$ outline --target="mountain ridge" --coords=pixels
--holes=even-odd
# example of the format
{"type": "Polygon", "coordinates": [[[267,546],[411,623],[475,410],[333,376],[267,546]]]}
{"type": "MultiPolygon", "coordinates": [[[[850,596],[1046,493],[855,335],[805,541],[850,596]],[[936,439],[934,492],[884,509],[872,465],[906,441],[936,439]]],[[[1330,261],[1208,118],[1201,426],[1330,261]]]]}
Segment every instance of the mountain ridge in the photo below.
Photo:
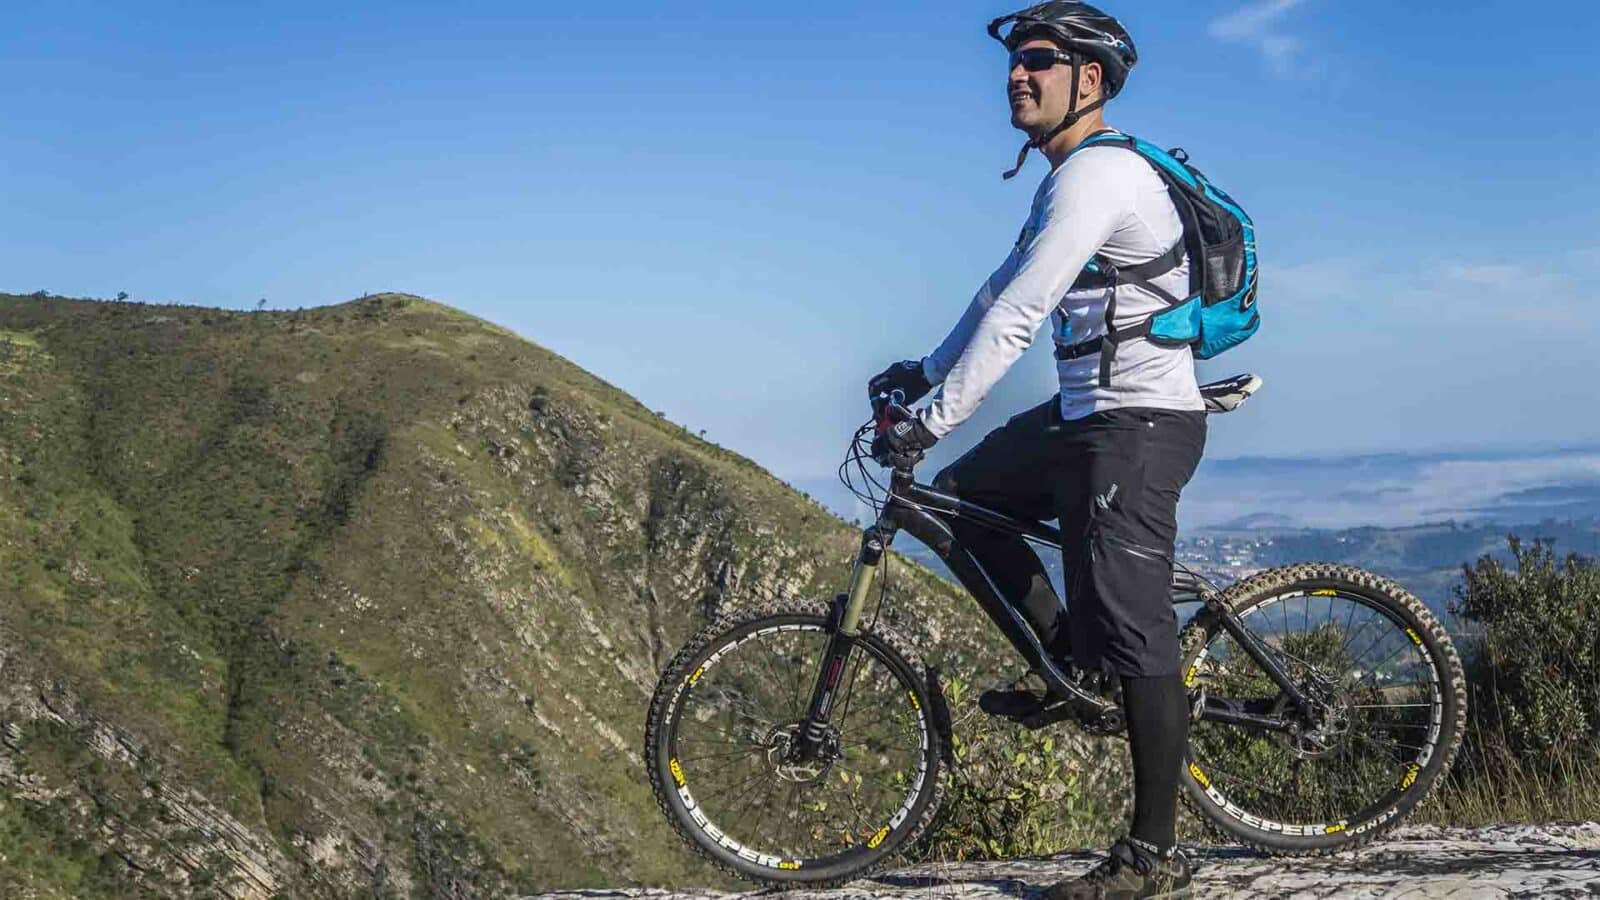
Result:
{"type": "MultiPolygon", "coordinates": [[[[506,330],[413,295],[385,294],[312,310],[255,312],[0,295],[0,593],[0,795],[0,831],[15,849],[0,865],[0,891],[42,896],[500,895],[562,885],[720,881],[681,850],[653,805],[639,762],[643,711],[660,667],[691,630],[729,604],[776,593],[828,596],[843,584],[857,541],[853,529],[747,460],[662,419],[610,384],[506,330]]],[[[975,673],[1003,663],[1004,646],[971,602],[930,572],[898,564],[885,615],[916,635],[932,660],[975,673]]]]}

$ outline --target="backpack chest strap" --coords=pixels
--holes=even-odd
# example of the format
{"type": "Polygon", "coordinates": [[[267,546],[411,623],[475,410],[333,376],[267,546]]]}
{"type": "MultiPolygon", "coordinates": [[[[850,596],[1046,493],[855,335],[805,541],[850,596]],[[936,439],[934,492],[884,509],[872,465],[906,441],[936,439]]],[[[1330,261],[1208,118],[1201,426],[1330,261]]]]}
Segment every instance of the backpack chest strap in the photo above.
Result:
{"type": "Polygon", "coordinates": [[[1119,266],[1097,254],[1093,260],[1093,265],[1085,268],[1071,286],[1070,290],[1082,290],[1113,287],[1120,282],[1132,283],[1151,291],[1171,303],[1181,302],[1166,291],[1154,285],[1153,280],[1174,270],[1182,264],[1186,256],[1186,245],[1181,237],[1171,248],[1159,256],[1141,263],[1119,266]]]}

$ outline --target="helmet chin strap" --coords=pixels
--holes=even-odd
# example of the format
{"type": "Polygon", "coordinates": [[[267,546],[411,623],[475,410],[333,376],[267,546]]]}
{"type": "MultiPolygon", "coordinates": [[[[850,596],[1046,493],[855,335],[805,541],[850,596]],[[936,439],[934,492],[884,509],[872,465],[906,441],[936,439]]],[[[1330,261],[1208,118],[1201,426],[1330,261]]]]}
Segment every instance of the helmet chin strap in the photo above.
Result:
{"type": "Polygon", "coordinates": [[[1080,109],[1077,107],[1079,75],[1081,66],[1077,53],[1072,53],[1071,74],[1072,94],[1068,112],[1063,120],[1048,132],[1025,142],[1019,152],[1013,167],[1002,173],[1003,180],[1009,180],[1017,174],[1023,166],[1030,150],[1037,148],[1041,149],[1063,131],[1073,126],[1085,115],[1104,106],[1106,99],[1103,89],[1100,98],[1080,109]]]}

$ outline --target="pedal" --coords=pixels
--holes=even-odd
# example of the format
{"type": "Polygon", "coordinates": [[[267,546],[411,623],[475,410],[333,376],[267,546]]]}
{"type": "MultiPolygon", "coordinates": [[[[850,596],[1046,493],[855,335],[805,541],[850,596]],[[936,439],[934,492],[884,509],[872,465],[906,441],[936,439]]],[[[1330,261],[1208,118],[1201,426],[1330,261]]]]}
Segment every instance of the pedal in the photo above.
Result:
{"type": "Polygon", "coordinates": [[[1125,730],[1126,724],[1123,710],[1118,706],[1111,704],[1085,709],[1069,699],[1052,705],[1021,719],[1013,720],[1029,730],[1038,730],[1068,719],[1076,720],[1086,732],[1098,735],[1107,735],[1119,733],[1125,730]]]}
{"type": "Polygon", "coordinates": [[[1072,703],[1066,701],[1062,701],[1046,707],[1025,717],[1013,720],[1029,730],[1038,730],[1068,719],[1078,718],[1078,714],[1072,703]]]}

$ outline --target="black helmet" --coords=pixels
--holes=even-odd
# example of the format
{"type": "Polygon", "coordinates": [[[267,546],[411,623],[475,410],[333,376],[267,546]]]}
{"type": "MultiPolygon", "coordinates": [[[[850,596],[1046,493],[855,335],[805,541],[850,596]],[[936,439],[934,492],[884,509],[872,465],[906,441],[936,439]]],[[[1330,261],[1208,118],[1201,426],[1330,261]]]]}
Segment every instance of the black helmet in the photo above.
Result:
{"type": "Polygon", "coordinates": [[[1129,72],[1137,64],[1137,52],[1131,38],[1119,21],[1090,4],[1071,0],[1050,0],[990,21],[987,32],[1012,52],[1026,40],[1041,38],[1053,41],[1071,55],[1072,83],[1077,84],[1080,65],[1084,57],[1101,64],[1103,89],[1100,97],[1085,107],[1078,107],[1075,92],[1064,120],[1053,129],[1025,143],[1013,168],[1002,174],[1007,180],[1019,171],[1030,149],[1043,146],[1057,134],[1069,127],[1119,93],[1129,72]],[[1011,27],[1003,36],[1000,30],[1009,23],[1011,27]]]}
{"type": "Polygon", "coordinates": [[[1101,64],[1107,100],[1120,92],[1128,73],[1137,64],[1137,51],[1130,36],[1118,20],[1090,4],[1068,0],[1051,0],[991,21],[988,26],[988,33],[1012,51],[1025,40],[1042,37],[1053,41],[1066,50],[1084,54],[1101,64]],[[999,30],[1009,22],[1012,28],[1003,36],[999,30]]]}

